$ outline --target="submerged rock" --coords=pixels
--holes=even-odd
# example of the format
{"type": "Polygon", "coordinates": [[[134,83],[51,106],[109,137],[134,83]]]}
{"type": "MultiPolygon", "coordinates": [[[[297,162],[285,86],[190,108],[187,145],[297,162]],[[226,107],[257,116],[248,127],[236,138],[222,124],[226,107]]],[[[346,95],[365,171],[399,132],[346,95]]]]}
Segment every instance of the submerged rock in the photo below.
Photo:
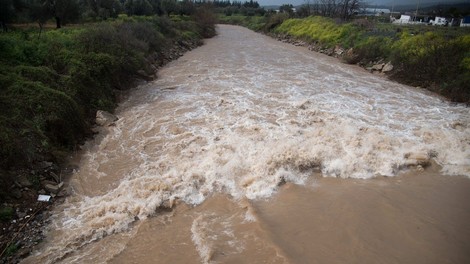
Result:
{"type": "Polygon", "coordinates": [[[430,158],[428,154],[426,153],[409,153],[405,155],[406,160],[407,158],[406,165],[409,166],[420,166],[425,167],[429,165],[430,165],[430,158]]]}

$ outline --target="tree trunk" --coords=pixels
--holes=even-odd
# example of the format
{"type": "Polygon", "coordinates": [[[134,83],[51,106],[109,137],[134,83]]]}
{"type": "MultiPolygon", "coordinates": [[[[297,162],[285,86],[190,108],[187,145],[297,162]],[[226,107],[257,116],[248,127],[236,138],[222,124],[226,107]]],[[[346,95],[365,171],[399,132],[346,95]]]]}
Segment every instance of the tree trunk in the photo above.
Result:
{"type": "Polygon", "coordinates": [[[38,39],[40,39],[42,31],[43,31],[43,24],[40,22],[38,22],[40,29],[38,37],[38,39]]]}
{"type": "Polygon", "coordinates": [[[55,16],[57,17],[55,17],[56,23],[56,29],[60,29],[61,27],[61,21],[60,17],[55,16]]]}
{"type": "Polygon", "coordinates": [[[5,22],[6,21],[0,21],[0,26],[3,32],[7,32],[8,30],[7,26],[5,22]]]}

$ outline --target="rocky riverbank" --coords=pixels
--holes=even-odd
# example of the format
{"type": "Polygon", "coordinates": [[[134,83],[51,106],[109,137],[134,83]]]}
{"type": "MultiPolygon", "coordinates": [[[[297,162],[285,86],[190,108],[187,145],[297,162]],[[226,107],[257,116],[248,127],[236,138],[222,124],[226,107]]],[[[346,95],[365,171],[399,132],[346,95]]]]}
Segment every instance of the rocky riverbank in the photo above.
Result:
{"type": "Polygon", "coordinates": [[[372,73],[379,73],[388,74],[393,73],[394,67],[390,61],[386,61],[383,59],[379,59],[375,61],[363,61],[359,59],[355,53],[353,48],[345,49],[338,45],[334,47],[326,47],[317,42],[310,43],[296,38],[286,34],[279,34],[269,33],[268,35],[282,42],[292,44],[292,45],[305,47],[312,51],[318,52],[330,56],[340,59],[346,62],[357,62],[357,64],[372,73]]]}
{"type": "MultiPolygon", "coordinates": [[[[45,238],[44,229],[51,215],[51,209],[54,205],[63,201],[70,193],[66,179],[76,171],[78,167],[60,163],[46,158],[42,161],[36,162],[27,169],[11,171],[0,171],[3,179],[8,179],[1,184],[9,184],[6,201],[1,205],[0,220],[0,246],[1,254],[0,263],[17,263],[30,254],[39,243],[45,238]]],[[[193,40],[180,40],[175,42],[170,49],[157,53],[152,53],[145,58],[145,67],[138,72],[133,81],[132,87],[151,81],[157,77],[157,70],[169,62],[180,57],[186,52],[203,44],[202,40],[195,39],[193,40]]],[[[94,133],[99,133],[100,127],[112,125],[116,118],[112,114],[98,110],[95,122],[95,126],[90,129],[94,133]]],[[[44,157],[50,156],[45,153],[44,157]]]]}

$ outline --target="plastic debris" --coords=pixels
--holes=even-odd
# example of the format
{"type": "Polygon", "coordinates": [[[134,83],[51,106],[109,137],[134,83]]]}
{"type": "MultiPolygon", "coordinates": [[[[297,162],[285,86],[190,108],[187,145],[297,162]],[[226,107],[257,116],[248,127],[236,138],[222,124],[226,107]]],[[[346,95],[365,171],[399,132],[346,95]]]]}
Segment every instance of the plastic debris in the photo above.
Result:
{"type": "Polygon", "coordinates": [[[51,197],[50,195],[39,195],[37,200],[40,201],[45,202],[49,202],[49,201],[51,197]]]}

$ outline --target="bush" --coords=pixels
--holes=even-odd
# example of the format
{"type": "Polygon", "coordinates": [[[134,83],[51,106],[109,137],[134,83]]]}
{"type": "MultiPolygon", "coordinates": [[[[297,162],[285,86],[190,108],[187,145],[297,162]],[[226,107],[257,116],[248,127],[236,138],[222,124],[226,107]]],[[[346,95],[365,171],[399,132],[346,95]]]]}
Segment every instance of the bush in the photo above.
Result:
{"type": "Polygon", "coordinates": [[[216,19],[214,13],[206,8],[202,7],[197,9],[195,14],[193,16],[195,21],[199,28],[199,32],[202,37],[204,38],[208,38],[212,37],[216,35],[215,27],[216,19]]]}
{"type": "Polygon", "coordinates": [[[3,207],[1,208],[0,209],[0,221],[5,222],[9,221],[13,218],[14,214],[14,209],[11,207],[3,207]]]}
{"type": "Polygon", "coordinates": [[[385,59],[390,56],[392,39],[385,37],[368,37],[354,47],[354,51],[355,57],[346,61],[349,63],[357,63],[360,61],[367,63],[369,61],[377,61],[381,59],[385,59]]]}
{"type": "Polygon", "coordinates": [[[440,34],[432,32],[427,32],[423,34],[414,35],[404,32],[398,41],[393,44],[392,56],[393,62],[400,67],[393,77],[414,85],[435,87],[434,90],[449,97],[455,101],[466,102],[470,102],[470,82],[468,82],[470,73],[468,61],[470,60],[470,36],[464,36],[449,40],[440,34]]]}
{"type": "Polygon", "coordinates": [[[274,32],[287,34],[296,37],[309,41],[318,42],[326,47],[331,47],[340,44],[347,48],[353,45],[355,40],[361,32],[357,30],[352,24],[337,24],[333,19],[317,16],[314,16],[303,19],[288,19],[275,29],[274,32]]]}
{"type": "MultiPolygon", "coordinates": [[[[53,153],[59,153],[74,147],[87,135],[97,109],[112,111],[116,104],[115,89],[126,89],[137,72],[147,66],[144,58],[152,53],[168,50],[175,41],[192,38],[199,39],[203,36],[212,36],[215,32],[212,18],[202,11],[195,19],[187,16],[157,17],[131,17],[121,16],[112,22],[92,24],[77,28],[45,31],[40,38],[30,30],[22,30],[0,35],[0,146],[0,168],[27,167],[36,161],[56,159],[53,153]]],[[[6,179],[2,173],[2,181],[6,179]]]]}

